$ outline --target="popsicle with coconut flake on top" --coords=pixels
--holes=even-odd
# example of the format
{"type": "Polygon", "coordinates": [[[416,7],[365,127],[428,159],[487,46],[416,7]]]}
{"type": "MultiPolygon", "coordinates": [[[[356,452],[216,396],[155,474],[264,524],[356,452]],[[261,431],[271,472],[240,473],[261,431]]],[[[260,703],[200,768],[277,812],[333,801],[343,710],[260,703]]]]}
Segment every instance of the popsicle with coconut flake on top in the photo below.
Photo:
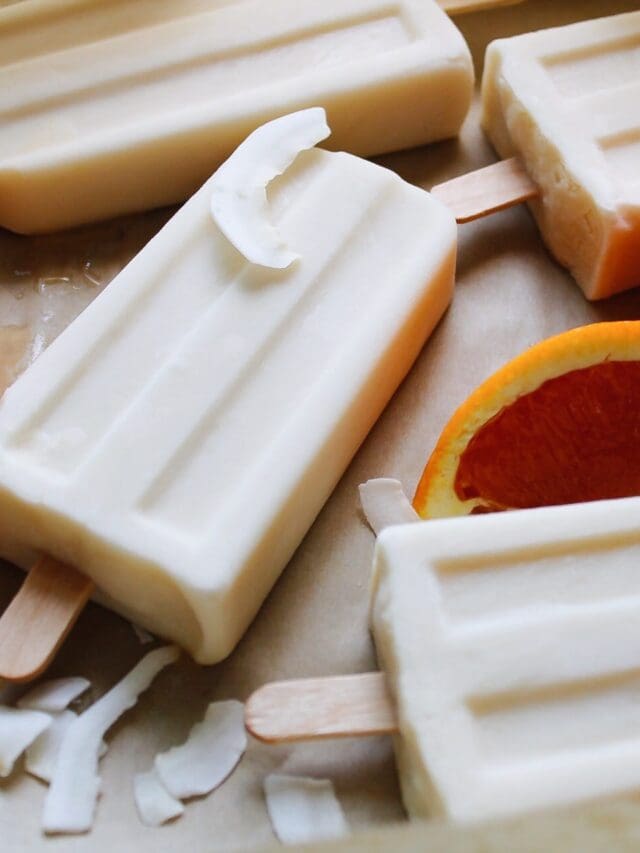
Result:
{"type": "Polygon", "coordinates": [[[388,170],[347,154],[307,149],[330,134],[322,109],[310,109],[273,121],[256,131],[85,311],[6,392],[0,404],[0,549],[2,556],[26,567],[42,552],[92,578],[101,600],[152,632],[174,639],[202,663],[213,663],[231,652],[450,301],[454,279],[457,228],[446,207],[388,170]]]}

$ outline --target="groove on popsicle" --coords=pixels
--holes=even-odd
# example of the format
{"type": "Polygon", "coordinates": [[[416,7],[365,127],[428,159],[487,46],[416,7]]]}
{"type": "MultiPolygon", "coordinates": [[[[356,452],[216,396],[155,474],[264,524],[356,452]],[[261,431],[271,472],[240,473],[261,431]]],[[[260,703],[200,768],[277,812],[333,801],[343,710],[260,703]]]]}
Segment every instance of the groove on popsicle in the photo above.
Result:
{"type": "Polygon", "coordinates": [[[411,44],[412,34],[398,11],[382,7],[366,8],[359,14],[347,9],[328,20],[311,5],[286,19],[276,16],[266,27],[242,30],[234,44],[226,43],[220,24],[220,10],[200,11],[198,27],[191,18],[180,18],[120,34],[115,38],[107,36],[55,49],[64,56],[67,69],[83,68],[82,75],[59,72],[52,88],[51,76],[41,72],[51,62],[49,50],[43,49],[25,60],[19,57],[11,64],[0,63],[0,86],[3,93],[0,114],[8,127],[4,144],[10,144],[10,153],[18,152],[21,133],[31,132],[48,119],[52,134],[61,133],[52,119],[70,111],[81,112],[83,125],[106,130],[110,127],[105,105],[117,102],[125,124],[138,126],[141,118],[158,119],[164,115],[172,97],[182,110],[206,109],[214,96],[223,97],[231,86],[236,91],[288,79],[291,69],[309,63],[316,73],[347,63],[355,57],[366,57],[374,44],[377,56],[411,44]],[[205,85],[194,85],[194,75],[203,75],[205,85]],[[145,99],[139,97],[140,86],[148,92],[145,99]],[[314,22],[322,23],[320,31],[314,32],[314,22]],[[17,78],[21,85],[9,84],[17,78]],[[114,50],[120,61],[114,61],[114,50]]]}
{"type": "Polygon", "coordinates": [[[0,618],[0,678],[18,682],[31,680],[41,674],[51,661],[77,619],[93,590],[93,582],[72,568],[45,556],[39,559],[31,569],[18,592],[0,618]]]}
{"type": "Polygon", "coordinates": [[[385,677],[381,672],[354,675],[281,681],[265,685],[250,696],[245,707],[245,725],[250,734],[266,743],[281,743],[328,738],[377,735],[395,733],[398,728],[396,712],[389,694],[385,677]]]}
{"type": "MultiPolygon", "coordinates": [[[[297,418],[306,410],[306,398],[322,379],[320,317],[330,321],[331,310],[355,317],[359,308],[358,293],[369,296],[370,303],[385,292],[381,286],[375,293],[362,273],[346,295],[346,284],[358,278],[350,250],[379,217],[390,222],[395,185],[367,189],[367,200],[358,211],[346,209],[333,214],[333,223],[326,222],[325,235],[335,233],[338,243],[330,254],[309,249],[304,266],[286,288],[273,289],[262,298],[269,300],[270,309],[262,318],[254,317],[253,350],[226,360],[227,372],[215,380],[203,374],[198,384],[192,383],[173,394],[176,415],[175,430],[162,443],[159,439],[150,448],[134,448],[138,459],[143,452],[146,459],[145,471],[154,471],[154,477],[140,487],[136,506],[148,519],[159,520],[169,530],[201,536],[208,531],[215,513],[230,506],[240,493],[234,486],[225,494],[207,489],[205,484],[225,473],[230,482],[240,485],[263,460],[288,427],[289,419],[283,420],[282,411],[291,411],[294,389],[298,388],[297,418]],[[262,412],[261,443],[249,449],[241,433],[231,425],[251,419],[247,390],[255,385],[257,376],[272,378],[270,407],[262,412]],[[302,342],[303,333],[313,353],[298,365],[287,365],[288,389],[278,390],[277,373],[282,370],[282,342],[296,333],[302,342]],[[195,507],[188,497],[202,482],[203,496],[195,507]]],[[[213,359],[210,341],[223,338],[223,332],[243,335],[237,319],[247,314],[241,310],[242,280],[237,281],[227,294],[225,313],[205,315],[182,350],[182,359],[201,364],[213,359]]],[[[299,215],[304,222],[308,211],[319,207],[321,195],[344,174],[321,170],[287,213],[289,219],[299,215]]],[[[152,412],[162,406],[162,396],[167,394],[166,383],[159,382],[141,402],[152,412]]],[[[323,356],[325,367],[329,362],[330,352],[323,356]]],[[[119,449],[115,449],[116,459],[124,459],[119,449]]],[[[126,448],[129,444],[128,434],[122,436],[126,448]]],[[[128,470],[129,459],[119,462],[128,470]]],[[[116,448],[115,435],[111,447],[116,448]]]]}
{"type": "Polygon", "coordinates": [[[506,159],[435,186],[431,190],[432,194],[452,211],[458,223],[464,223],[516,205],[536,197],[539,193],[538,188],[527,174],[522,161],[516,157],[506,159]]]}

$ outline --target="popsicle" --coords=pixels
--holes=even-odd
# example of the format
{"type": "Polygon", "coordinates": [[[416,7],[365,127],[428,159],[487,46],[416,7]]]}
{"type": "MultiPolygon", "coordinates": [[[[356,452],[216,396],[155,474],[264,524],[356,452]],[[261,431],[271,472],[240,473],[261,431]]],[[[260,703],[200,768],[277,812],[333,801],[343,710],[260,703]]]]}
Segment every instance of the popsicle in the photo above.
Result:
{"type": "Polygon", "coordinates": [[[640,284],[640,11],[494,41],[487,50],[482,86],[483,124],[500,157],[520,157],[540,193],[529,203],[547,246],[560,263],[569,268],[589,299],[599,299],[640,284]]]}
{"type": "Polygon", "coordinates": [[[325,0],[321,4],[296,0],[139,0],[134,4],[119,0],[29,0],[0,10],[0,225],[22,233],[43,232],[180,201],[192,194],[248,133],[269,119],[316,104],[326,108],[333,133],[330,146],[366,156],[422,144],[456,135],[469,107],[474,81],[470,54],[462,36],[434,0],[325,0]]]}
{"type": "Polygon", "coordinates": [[[561,849],[563,853],[602,853],[612,851],[619,853],[636,853],[640,823],[637,798],[627,797],[613,800],[481,825],[459,825],[440,819],[410,822],[393,822],[387,825],[377,824],[367,829],[359,830],[341,841],[315,843],[309,849],[316,853],[370,853],[374,851],[393,851],[397,853],[415,853],[419,851],[446,851],[450,853],[513,853],[525,850],[529,853],[546,853],[561,849]]]}
{"type": "Polygon", "coordinates": [[[640,615],[640,497],[389,526],[378,536],[374,560],[371,619],[378,656],[386,677],[375,674],[268,685],[247,702],[247,719],[251,732],[272,741],[396,731],[395,748],[404,801],[410,816],[441,815],[460,821],[479,821],[638,789],[640,785],[640,637],[637,626],[640,615]],[[322,696],[316,711],[308,696],[322,696]]]}
{"type": "Polygon", "coordinates": [[[456,246],[455,220],[444,206],[386,169],[344,153],[305,150],[265,194],[265,183],[288,167],[296,154],[329,134],[322,109],[310,109],[274,121],[257,130],[9,390],[0,403],[0,553],[25,567],[42,551],[94,580],[101,600],[154,633],[174,639],[202,663],[214,663],[232,650],[447,306],[452,295],[456,246]]]}

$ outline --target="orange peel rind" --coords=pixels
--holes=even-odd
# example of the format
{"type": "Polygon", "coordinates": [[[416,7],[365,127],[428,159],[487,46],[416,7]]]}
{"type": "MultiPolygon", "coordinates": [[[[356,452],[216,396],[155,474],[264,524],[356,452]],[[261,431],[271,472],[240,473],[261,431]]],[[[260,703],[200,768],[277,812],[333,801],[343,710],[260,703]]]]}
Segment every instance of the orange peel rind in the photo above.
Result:
{"type": "Polygon", "coordinates": [[[640,321],[602,322],[576,328],[538,343],[515,357],[479,386],[457,410],[444,429],[425,468],[412,504],[422,518],[448,517],[495,510],[571,502],[640,493],[640,321]],[[486,450],[493,438],[494,452],[491,459],[486,450]],[[477,452],[480,443],[485,445],[484,457],[477,452]],[[543,475],[547,475],[548,489],[544,486],[543,475]],[[513,491],[518,491],[517,502],[513,500],[513,491]]]}

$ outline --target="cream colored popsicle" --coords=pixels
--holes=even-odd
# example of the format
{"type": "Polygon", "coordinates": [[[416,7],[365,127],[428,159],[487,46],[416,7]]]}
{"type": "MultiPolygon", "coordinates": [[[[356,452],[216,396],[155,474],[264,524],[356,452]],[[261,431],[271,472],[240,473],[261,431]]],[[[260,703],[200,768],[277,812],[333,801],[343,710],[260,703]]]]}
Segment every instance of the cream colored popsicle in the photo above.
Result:
{"type": "Polygon", "coordinates": [[[309,106],[325,106],[333,132],[330,147],[366,156],[417,145],[456,135],[466,114],[474,87],[471,57],[461,34],[433,0],[324,0],[320,3],[291,0],[238,0],[229,4],[214,0],[107,0],[27,0],[0,12],[0,225],[21,233],[43,232],[179,201],[191,195],[247,134],[269,119],[309,106]]]}
{"type": "Polygon", "coordinates": [[[0,406],[0,550],[4,556],[26,567],[40,551],[78,568],[94,579],[104,601],[151,631],[176,640],[203,663],[214,663],[232,650],[441,315],[452,295],[456,245],[456,225],[446,207],[384,168],[346,154],[307,150],[270,186],[267,206],[263,184],[286,167],[297,151],[328,135],[320,110],[309,110],[275,121],[257,131],[5,394],[0,406]],[[259,264],[248,262],[212,220],[211,206],[225,233],[259,264]]]}
{"type": "Polygon", "coordinates": [[[640,284],[640,11],[495,41],[488,47],[483,80],[483,124],[501,157],[520,156],[541,194],[529,203],[547,245],[558,261],[569,268],[589,299],[598,299],[640,284]]]}
{"type": "Polygon", "coordinates": [[[397,707],[399,733],[395,745],[404,802],[411,816],[442,814],[457,820],[476,821],[640,789],[640,502],[640,497],[421,523],[387,528],[376,541],[371,619],[378,654],[397,707]]]}

